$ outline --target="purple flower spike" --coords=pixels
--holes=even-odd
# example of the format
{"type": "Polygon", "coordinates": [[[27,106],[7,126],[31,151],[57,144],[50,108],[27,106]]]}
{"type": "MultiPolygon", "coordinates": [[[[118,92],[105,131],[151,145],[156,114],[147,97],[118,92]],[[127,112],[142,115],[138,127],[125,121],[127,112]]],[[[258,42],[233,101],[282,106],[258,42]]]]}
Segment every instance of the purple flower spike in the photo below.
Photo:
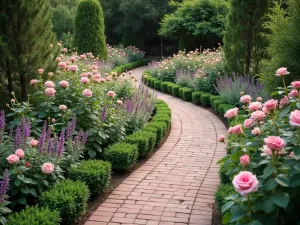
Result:
{"type": "Polygon", "coordinates": [[[106,114],[107,106],[105,105],[104,104],[101,116],[101,121],[104,122],[106,118],[106,114]]]}
{"type": "Polygon", "coordinates": [[[20,148],[21,142],[21,137],[22,139],[21,135],[21,131],[20,127],[17,127],[16,132],[14,139],[14,146],[15,150],[19,148],[20,148]]]}
{"type": "Polygon", "coordinates": [[[4,131],[6,125],[5,120],[5,114],[4,110],[1,110],[0,113],[0,131],[4,131]]]}
{"type": "Polygon", "coordinates": [[[9,183],[9,176],[7,168],[4,172],[3,177],[3,179],[0,183],[0,203],[3,203],[6,197],[6,193],[8,189],[9,183]]]}
{"type": "Polygon", "coordinates": [[[59,157],[61,157],[64,151],[64,145],[65,135],[65,131],[63,130],[60,135],[60,137],[56,145],[56,152],[59,157]]]}
{"type": "Polygon", "coordinates": [[[84,135],[81,142],[82,146],[83,144],[84,146],[87,141],[88,137],[88,132],[87,130],[84,134],[84,135]]]}

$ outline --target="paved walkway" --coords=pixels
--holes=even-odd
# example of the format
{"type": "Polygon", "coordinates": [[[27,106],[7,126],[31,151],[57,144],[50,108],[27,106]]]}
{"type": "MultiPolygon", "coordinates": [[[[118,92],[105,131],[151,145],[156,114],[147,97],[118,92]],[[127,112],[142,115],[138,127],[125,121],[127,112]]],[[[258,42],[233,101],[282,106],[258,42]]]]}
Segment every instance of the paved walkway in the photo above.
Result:
{"type": "MultiPolygon", "coordinates": [[[[192,104],[162,93],[157,93],[159,98],[167,102],[172,111],[172,127],[170,135],[165,143],[145,164],[130,175],[108,198],[94,213],[84,225],[108,225],[131,224],[164,225],[184,225],[188,224],[193,225],[211,225],[212,221],[212,208],[214,201],[214,193],[219,183],[217,162],[225,153],[225,145],[217,142],[217,136],[226,133],[226,129],[222,122],[213,114],[202,108],[192,104]]],[[[142,73],[147,67],[144,67],[133,70],[133,74],[141,79],[142,73]]]]}

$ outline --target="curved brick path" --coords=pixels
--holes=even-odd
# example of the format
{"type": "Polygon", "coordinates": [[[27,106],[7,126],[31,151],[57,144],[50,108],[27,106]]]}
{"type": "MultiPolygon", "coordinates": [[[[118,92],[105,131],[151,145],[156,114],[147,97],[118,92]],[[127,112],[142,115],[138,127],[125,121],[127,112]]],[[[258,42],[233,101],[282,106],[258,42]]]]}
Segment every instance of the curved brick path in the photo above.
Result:
{"type": "MultiPolygon", "coordinates": [[[[108,198],[93,214],[86,223],[85,225],[108,225],[131,224],[164,225],[185,224],[196,225],[211,225],[212,221],[212,206],[214,202],[214,193],[219,183],[217,162],[225,153],[224,144],[217,143],[217,136],[221,134],[225,134],[226,129],[222,122],[213,114],[207,110],[192,104],[162,93],[158,93],[158,98],[166,101],[172,110],[172,127],[170,135],[165,143],[145,164],[130,175],[108,198]]],[[[133,70],[133,74],[141,80],[142,72],[148,67],[143,67],[133,70]]]]}

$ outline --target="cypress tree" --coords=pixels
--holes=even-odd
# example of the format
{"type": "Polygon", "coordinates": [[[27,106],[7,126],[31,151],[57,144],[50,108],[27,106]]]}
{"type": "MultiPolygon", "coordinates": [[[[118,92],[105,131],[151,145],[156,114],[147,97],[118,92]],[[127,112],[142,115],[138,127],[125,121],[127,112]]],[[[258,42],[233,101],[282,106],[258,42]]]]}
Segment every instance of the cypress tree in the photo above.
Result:
{"type": "Polygon", "coordinates": [[[55,34],[52,31],[52,16],[48,0],[0,0],[0,69],[0,75],[1,85],[5,87],[10,93],[17,87],[21,87],[21,92],[22,100],[25,101],[27,97],[27,86],[28,80],[32,75],[37,74],[37,69],[42,68],[46,71],[55,68],[55,58],[58,53],[59,49],[56,44],[55,34]]]}
{"type": "Polygon", "coordinates": [[[79,53],[83,53],[92,52],[96,56],[97,56],[101,59],[107,59],[107,48],[105,40],[105,35],[104,33],[105,29],[102,9],[100,5],[98,0],[80,0],[77,8],[77,12],[75,20],[74,42],[73,44],[77,49],[79,53]]]}
{"type": "Polygon", "coordinates": [[[226,21],[224,39],[224,50],[227,69],[231,72],[237,72],[241,74],[249,74],[251,67],[255,73],[259,71],[259,66],[260,62],[263,57],[263,50],[265,46],[265,42],[260,34],[263,30],[262,25],[265,19],[265,16],[268,10],[269,4],[269,0],[230,0],[230,11],[226,21]]]}

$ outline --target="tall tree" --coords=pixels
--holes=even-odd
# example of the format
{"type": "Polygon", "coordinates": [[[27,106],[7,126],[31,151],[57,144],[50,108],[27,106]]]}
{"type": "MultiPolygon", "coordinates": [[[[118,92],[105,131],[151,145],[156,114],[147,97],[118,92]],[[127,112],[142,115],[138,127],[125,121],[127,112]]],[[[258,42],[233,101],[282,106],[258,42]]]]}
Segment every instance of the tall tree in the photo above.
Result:
{"type": "Polygon", "coordinates": [[[230,10],[225,27],[224,42],[224,50],[227,69],[230,71],[249,74],[251,67],[256,74],[259,70],[260,63],[263,56],[263,51],[266,45],[260,34],[263,30],[262,25],[265,20],[265,16],[268,11],[269,5],[269,0],[230,0],[230,10]]]}
{"type": "Polygon", "coordinates": [[[52,17],[48,0],[0,0],[0,36],[2,41],[0,41],[0,77],[1,85],[6,87],[9,92],[12,92],[16,86],[20,87],[22,100],[26,100],[27,96],[27,82],[29,77],[37,73],[37,69],[40,68],[47,70],[54,66],[55,59],[58,49],[55,36],[52,30],[52,17]]]}
{"type": "Polygon", "coordinates": [[[83,53],[92,52],[95,56],[99,56],[100,59],[107,59],[107,49],[104,32],[105,30],[103,14],[102,9],[98,0],[81,0],[78,5],[77,10],[75,21],[74,43],[74,47],[77,47],[79,53],[83,53]]]}

